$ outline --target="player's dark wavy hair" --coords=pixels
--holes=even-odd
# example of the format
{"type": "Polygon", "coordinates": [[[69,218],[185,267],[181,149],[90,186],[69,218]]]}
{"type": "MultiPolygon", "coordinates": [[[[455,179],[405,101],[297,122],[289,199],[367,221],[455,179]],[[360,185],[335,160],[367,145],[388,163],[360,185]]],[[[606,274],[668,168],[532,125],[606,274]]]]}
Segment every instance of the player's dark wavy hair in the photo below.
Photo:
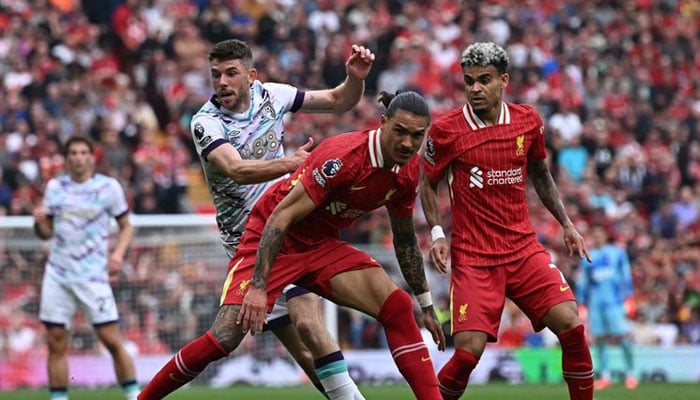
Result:
{"type": "Polygon", "coordinates": [[[216,43],[211,49],[208,57],[210,62],[214,60],[224,61],[240,59],[244,65],[251,67],[253,58],[252,51],[246,42],[235,39],[230,39],[216,43]]]}
{"type": "Polygon", "coordinates": [[[412,91],[406,91],[399,90],[395,94],[391,94],[385,91],[380,92],[378,96],[378,102],[386,107],[386,111],[385,114],[388,119],[394,116],[398,110],[403,110],[411,113],[417,116],[423,116],[430,119],[430,113],[428,105],[425,99],[419,94],[412,91]]]}
{"type": "Polygon", "coordinates": [[[94,153],[94,145],[93,141],[89,138],[85,136],[78,135],[74,135],[69,138],[66,142],[64,146],[64,156],[67,156],[70,148],[74,143],[82,143],[86,145],[89,149],[90,153],[94,153]]]}

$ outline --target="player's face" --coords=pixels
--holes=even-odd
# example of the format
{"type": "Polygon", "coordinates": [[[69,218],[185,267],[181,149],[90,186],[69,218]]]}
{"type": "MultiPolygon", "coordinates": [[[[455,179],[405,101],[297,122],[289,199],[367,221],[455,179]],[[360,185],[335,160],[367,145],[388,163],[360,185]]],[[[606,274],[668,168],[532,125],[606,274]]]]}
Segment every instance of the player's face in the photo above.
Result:
{"type": "Polygon", "coordinates": [[[608,238],[607,234],[604,228],[599,227],[595,227],[592,231],[592,236],[593,242],[595,247],[600,247],[604,246],[607,242],[608,238]]]}
{"type": "Polygon", "coordinates": [[[429,119],[424,116],[418,116],[407,111],[403,110],[398,110],[392,118],[381,117],[381,127],[382,131],[381,138],[382,153],[385,161],[385,166],[390,167],[396,164],[402,165],[409,161],[411,157],[417,153],[421,146],[429,124],[429,119]]]}
{"type": "Polygon", "coordinates": [[[236,112],[242,112],[248,109],[250,105],[250,86],[257,77],[257,71],[253,68],[249,68],[240,59],[224,60],[218,60],[216,59],[211,61],[211,75],[213,86],[217,96],[218,101],[227,109],[236,112]]]}
{"type": "Polygon", "coordinates": [[[79,142],[73,142],[67,152],[66,166],[69,174],[73,179],[80,182],[87,179],[92,176],[94,164],[94,156],[87,144],[79,142]]]}
{"type": "Polygon", "coordinates": [[[508,73],[500,75],[494,66],[491,65],[487,66],[479,66],[463,67],[463,72],[467,99],[472,108],[477,114],[486,113],[496,110],[500,110],[503,93],[509,82],[509,77],[508,73]]]}

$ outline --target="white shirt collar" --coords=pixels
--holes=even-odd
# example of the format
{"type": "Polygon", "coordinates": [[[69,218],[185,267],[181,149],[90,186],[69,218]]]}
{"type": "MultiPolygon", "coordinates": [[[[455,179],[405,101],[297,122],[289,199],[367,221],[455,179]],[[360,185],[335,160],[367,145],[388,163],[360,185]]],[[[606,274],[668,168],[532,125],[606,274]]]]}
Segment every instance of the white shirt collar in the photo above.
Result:
{"type": "MultiPolygon", "coordinates": [[[[378,168],[384,168],[384,162],[383,155],[381,149],[380,136],[381,138],[381,130],[380,128],[370,131],[368,137],[368,144],[370,160],[373,167],[378,168]]],[[[401,167],[399,164],[395,164],[391,169],[391,172],[398,173],[401,167]]]]}
{"type": "MultiPolygon", "coordinates": [[[[463,108],[463,114],[467,122],[473,131],[475,130],[487,127],[487,126],[476,114],[468,102],[463,108]]],[[[505,124],[510,124],[511,120],[510,115],[510,111],[508,105],[503,101],[498,121],[498,125],[505,124]]]]}

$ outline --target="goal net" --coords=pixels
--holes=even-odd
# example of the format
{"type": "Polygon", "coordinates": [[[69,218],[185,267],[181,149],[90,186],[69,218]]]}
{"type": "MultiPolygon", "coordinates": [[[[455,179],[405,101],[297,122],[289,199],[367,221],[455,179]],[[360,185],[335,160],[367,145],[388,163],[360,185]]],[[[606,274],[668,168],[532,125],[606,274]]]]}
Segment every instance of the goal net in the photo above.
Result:
{"type": "MultiPolygon", "coordinates": [[[[119,309],[121,330],[133,355],[170,355],[191,340],[209,329],[216,315],[228,261],[218,237],[214,216],[208,215],[133,215],[131,219],[137,233],[121,271],[111,282],[119,309]]],[[[32,217],[2,217],[0,221],[0,359],[0,376],[4,367],[14,374],[21,366],[11,364],[13,360],[44,359],[46,352],[44,328],[38,320],[38,309],[42,276],[51,241],[40,241],[32,231],[32,217]]],[[[356,327],[358,318],[363,319],[359,335],[366,339],[373,329],[368,319],[339,308],[329,302],[323,301],[325,322],[329,331],[345,348],[354,347],[352,327],[356,327]]],[[[89,322],[78,312],[72,327],[70,356],[104,354],[105,350],[96,338],[89,322]]],[[[252,354],[258,359],[270,359],[286,356],[286,352],[269,333],[247,339],[236,353],[252,354]]],[[[363,247],[379,261],[396,271],[396,261],[393,252],[380,247],[363,247]]],[[[380,342],[370,340],[368,346],[381,346],[380,342]]],[[[381,332],[375,332],[375,338],[382,338],[381,332]]],[[[9,379],[5,375],[0,381],[7,383],[9,379]]]]}

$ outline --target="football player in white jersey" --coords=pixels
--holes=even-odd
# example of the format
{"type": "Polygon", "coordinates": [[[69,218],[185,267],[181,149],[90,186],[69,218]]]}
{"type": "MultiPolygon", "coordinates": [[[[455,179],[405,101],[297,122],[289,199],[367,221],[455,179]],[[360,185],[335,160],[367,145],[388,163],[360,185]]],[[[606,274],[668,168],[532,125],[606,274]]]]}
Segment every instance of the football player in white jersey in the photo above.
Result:
{"type": "MultiPolygon", "coordinates": [[[[259,82],[253,63],[252,51],[246,43],[238,40],[225,40],[214,45],[209,56],[214,94],[193,117],[190,128],[216,208],[220,236],[229,257],[233,257],[249,213],[255,203],[274,182],[295,170],[307,156],[313,143],[311,139],[292,155],[286,157],[282,145],[284,133],[283,118],[287,112],[336,113],[346,112],[355,106],[364,92],[364,83],[374,59],[374,54],[364,46],[353,45],[346,66],[347,77],[344,82],[332,89],[304,91],[287,84],[259,82]]],[[[339,348],[322,323],[319,310],[319,297],[299,287],[290,286],[280,298],[268,318],[267,326],[281,341],[317,387],[332,399],[364,399],[349,375],[345,361],[339,348]]],[[[227,354],[234,349],[232,338],[213,328],[203,336],[190,342],[163,368],[169,372],[164,380],[154,379],[143,390],[140,399],[158,399],[196,376],[209,363],[206,354],[227,354]]],[[[227,307],[221,307],[213,327],[235,323],[235,318],[227,307]]]]}
{"type": "Polygon", "coordinates": [[[47,184],[42,203],[34,209],[34,231],[42,239],[55,238],[46,264],[41,292],[40,317],[47,330],[49,351],[47,364],[50,395],[51,400],[68,400],[68,353],[71,323],[78,307],[82,308],[86,316],[91,322],[99,339],[112,355],[116,374],[127,400],[135,400],[139,391],[132,358],[126,351],[118,325],[117,305],[109,283],[109,275],[119,272],[127,249],[133,238],[133,229],[129,220],[129,210],[122,187],[115,179],[94,172],[93,143],[85,137],[73,136],[65,144],[66,168],[67,174],[50,180],[47,184]],[[115,217],[120,231],[116,243],[110,254],[109,249],[110,222],[115,217]]]}

